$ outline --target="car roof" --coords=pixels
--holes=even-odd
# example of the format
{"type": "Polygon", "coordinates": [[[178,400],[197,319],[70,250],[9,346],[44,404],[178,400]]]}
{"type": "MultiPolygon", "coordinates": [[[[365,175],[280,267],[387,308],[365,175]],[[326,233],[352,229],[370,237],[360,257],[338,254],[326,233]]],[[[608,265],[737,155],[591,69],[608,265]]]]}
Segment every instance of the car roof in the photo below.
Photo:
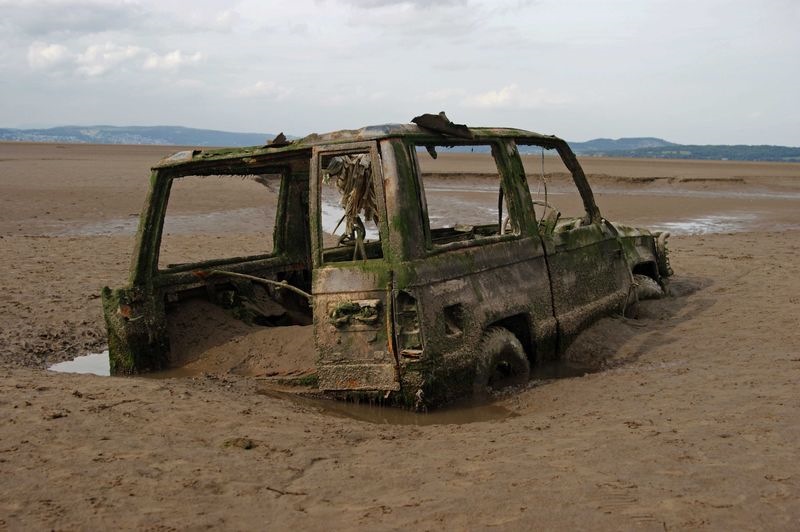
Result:
{"type": "Polygon", "coordinates": [[[412,124],[383,124],[363,127],[359,129],[337,131],[319,134],[313,133],[302,138],[274,144],[237,148],[205,149],[184,150],[173,154],[159,161],[152,169],[168,168],[198,163],[257,157],[261,159],[271,159],[270,155],[274,155],[276,159],[300,155],[298,152],[310,152],[313,147],[334,144],[344,144],[401,137],[420,142],[435,143],[445,143],[454,145],[475,144],[498,138],[508,138],[553,148],[564,141],[557,137],[515,128],[473,127],[468,128],[473,138],[456,137],[440,133],[412,124]]]}

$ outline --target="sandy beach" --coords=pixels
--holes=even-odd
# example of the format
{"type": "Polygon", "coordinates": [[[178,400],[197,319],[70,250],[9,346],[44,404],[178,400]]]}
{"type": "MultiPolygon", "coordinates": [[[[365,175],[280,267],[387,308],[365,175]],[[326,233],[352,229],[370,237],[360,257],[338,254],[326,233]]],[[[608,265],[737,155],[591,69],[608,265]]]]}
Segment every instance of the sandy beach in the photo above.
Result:
{"type": "MultiPolygon", "coordinates": [[[[584,333],[569,354],[596,370],[579,377],[553,378],[542,372],[523,389],[498,397],[492,405],[422,415],[293,397],[270,385],[267,376],[309,367],[314,356],[311,336],[283,331],[284,338],[263,339],[243,328],[226,332],[243,345],[270,346],[255,363],[202,364],[183,378],[118,378],[50,372],[49,365],[106,349],[99,289],[126,283],[138,216],[147,191],[149,166],[177,148],[158,146],[115,146],[0,143],[0,529],[290,529],[490,529],[795,530],[800,528],[800,290],[795,264],[800,256],[800,164],[581,158],[605,218],[671,232],[671,262],[675,271],[669,298],[644,302],[639,319],[606,318],[584,333]]],[[[193,216],[257,206],[245,187],[216,202],[198,192],[179,205],[177,215],[193,216]]],[[[233,228],[207,248],[212,255],[234,245],[247,249],[257,236],[233,228]]],[[[476,177],[438,179],[430,193],[457,197],[476,177]]],[[[550,158],[544,166],[553,198],[568,201],[567,184],[550,158]]],[[[204,225],[175,236],[176,251],[192,248],[204,225]]],[[[444,170],[455,161],[444,156],[438,161],[444,170]]]]}

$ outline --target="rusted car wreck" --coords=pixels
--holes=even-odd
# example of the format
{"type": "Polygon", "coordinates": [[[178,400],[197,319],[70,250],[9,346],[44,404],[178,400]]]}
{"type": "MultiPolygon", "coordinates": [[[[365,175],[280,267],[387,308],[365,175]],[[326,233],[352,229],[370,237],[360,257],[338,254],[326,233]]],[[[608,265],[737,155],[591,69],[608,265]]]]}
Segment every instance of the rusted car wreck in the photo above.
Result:
{"type": "Polygon", "coordinates": [[[170,341],[165,323],[169,313],[190,298],[205,298],[222,306],[251,295],[256,285],[264,285],[267,295],[313,324],[319,390],[336,395],[371,395],[417,408],[439,404],[492,387],[527,381],[531,365],[557,357],[580,331],[601,316],[624,311],[646,292],[663,293],[670,270],[665,243],[668,235],[613,224],[602,217],[581,166],[564,140],[523,130],[503,128],[470,128],[454,124],[442,114],[417,117],[414,124],[386,125],[310,136],[290,142],[281,136],[264,147],[180,152],[159,162],[151,171],[150,190],[141,216],[128,286],[102,290],[112,374],[129,374],[168,368],[170,341]],[[279,187],[272,248],[268,254],[159,267],[159,253],[165,214],[173,182],[187,176],[254,176],[279,187]],[[482,151],[494,160],[495,207],[483,223],[432,223],[418,160],[448,150],[482,151]],[[583,216],[564,219],[548,202],[533,198],[519,153],[526,146],[556,151],[570,173],[582,201],[583,216]],[[341,214],[334,230],[322,228],[327,195],[336,194],[341,214]]]}

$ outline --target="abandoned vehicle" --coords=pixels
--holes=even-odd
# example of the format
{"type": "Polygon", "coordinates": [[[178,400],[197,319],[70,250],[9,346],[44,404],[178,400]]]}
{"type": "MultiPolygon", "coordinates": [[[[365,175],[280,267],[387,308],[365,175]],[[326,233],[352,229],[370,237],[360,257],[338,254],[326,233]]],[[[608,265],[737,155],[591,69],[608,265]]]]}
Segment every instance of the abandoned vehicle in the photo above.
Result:
{"type": "Polygon", "coordinates": [[[474,392],[528,381],[531,366],[558,357],[580,331],[599,317],[630,310],[638,298],[664,293],[670,270],[666,247],[666,234],[614,224],[603,218],[581,167],[565,140],[513,128],[469,128],[451,123],[443,114],[417,117],[414,124],[394,124],[321,134],[290,141],[281,135],[265,147],[183,151],[161,160],[151,171],[149,192],[140,219],[127,287],[102,290],[112,374],[129,374],[164,369],[170,366],[169,315],[186,302],[200,297],[258,325],[276,327],[289,324],[313,326],[318,389],[335,396],[367,395],[418,408],[439,405],[474,392]],[[162,236],[171,189],[190,175],[254,180],[275,193],[268,250],[176,264],[162,264],[162,236]],[[536,193],[537,168],[525,168],[523,154],[557,152],[580,208],[576,216],[563,216],[551,203],[558,194],[536,193]],[[424,168],[447,155],[455,159],[488,161],[467,185],[459,185],[470,172],[447,176],[426,173],[424,168]],[[245,303],[263,299],[282,308],[281,319],[260,319],[245,303]],[[484,209],[460,205],[452,191],[490,199],[484,209]],[[436,198],[444,201],[445,211],[433,205],[436,198]]]}

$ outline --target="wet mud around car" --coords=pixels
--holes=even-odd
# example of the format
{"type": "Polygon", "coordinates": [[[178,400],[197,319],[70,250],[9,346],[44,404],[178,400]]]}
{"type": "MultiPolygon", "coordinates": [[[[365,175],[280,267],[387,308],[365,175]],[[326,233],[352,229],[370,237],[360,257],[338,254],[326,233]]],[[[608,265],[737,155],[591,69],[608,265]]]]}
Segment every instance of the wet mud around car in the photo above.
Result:
{"type": "MultiPolygon", "coordinates": [[[[531,378],[528,384],[499,391],[460,400],[430,411],[418,412],[377,400],[336,400],[323,396],[306,386],[291,386],[292,379],[258,378],[257,393],[269,397],[294,402],[302,406],[315,409],[324,414],[378,424],[427,426],[432,425],[453,425],[502,420],[515,416],[514,412],[497,403],[504,398],[536,386],[541,386],[558,379],[579,378],[602,370],[604,366],[601,362],[592,363],[585,361],[578,363],[564,359],[533,365],[531,372],[531,378]]],[[[62,373],[85,374],[109,377],[110,373],[108,355],[108,351],[81,356],[49,366],[47,370],[62,373]]],[[[195,365],[142,374],[138,378],[153,379],[172,379],[203,378],[215,374],[230,374],[231,368],[221,371],[219,367],[204,367],[195,365]]]]}

